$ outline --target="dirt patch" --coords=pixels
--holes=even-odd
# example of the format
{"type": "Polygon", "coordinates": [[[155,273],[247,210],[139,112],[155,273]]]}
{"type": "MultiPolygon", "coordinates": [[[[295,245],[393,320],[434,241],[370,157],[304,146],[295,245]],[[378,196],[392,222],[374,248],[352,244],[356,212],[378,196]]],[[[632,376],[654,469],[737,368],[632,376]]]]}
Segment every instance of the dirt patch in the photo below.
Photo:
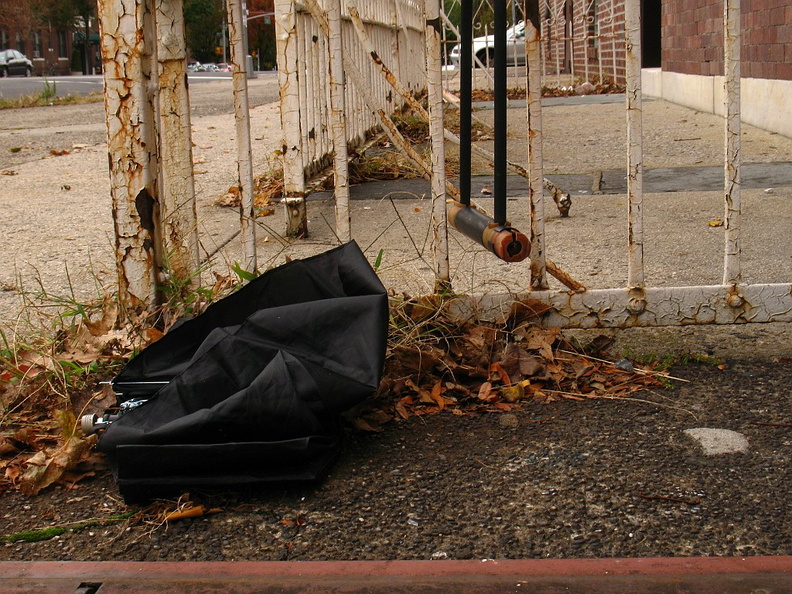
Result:
{"type": "MultiPolygon", "coordinates": [[[[7,560],[202,560],[432,559],[702,555],[786,555],[792,553],[792,497],[788,488],[792,437],[790,430],[788,383],[792,361],[733,363],[723,370],[713,366],[688,365],[671,370],[674,375],[687,379],[671,391],[641,393],[635,400],[572,402],[526,405],[510,413],[467,416],[441,414],[399,422],[376,434],[349,432],[345,451],[328,478],[318,485],[274,488],[234,493],[192,492],[191,498],[223,512],[156,527],[127,520],[72,532],[38,543],[8,543],[0,548],[0,558],[7,560]],[[696,427],[726,428],[743,433],[751,443],[747,453],[709,456],[683,430],[696,427]]],[[[0,523],[0,535],[136,511],[122,503],[108,471],[70,491],[57,488],[35,499],[8,493],[0,523]]]]}

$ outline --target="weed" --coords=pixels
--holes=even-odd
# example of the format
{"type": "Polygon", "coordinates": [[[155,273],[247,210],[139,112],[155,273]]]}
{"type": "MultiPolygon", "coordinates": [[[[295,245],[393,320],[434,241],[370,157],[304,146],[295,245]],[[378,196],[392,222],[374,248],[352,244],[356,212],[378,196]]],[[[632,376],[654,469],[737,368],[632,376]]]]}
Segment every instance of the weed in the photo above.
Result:
{"type": "Polygon", "coordinates": [[[677,354],[667,353],[660,355],[653,352],[643,353],[636,352],[631,349],[624,350],[624,356],[638,364],[648,366],[657,371],[666,371],[675,365],[679,364],[683,365],[694,364],[713,366],[723,365],[723,362],[717,358],[704,353],[693,353],[677,354]]]}
{"type": "Polygon", "coordinates": [[[8,109],[27,108],[57,105],[73,105],[103,102],[103,93],[92,93],[84,95],[68,95],[61,97],[56,96],[55,91],[55,83],[50,83],[45,81],[45,87],[43,91],[36,95],[28,95],[12,99],[0,99],[0,109],[8,109]]]}
{"type": "Polygon", "coordinates": [[[44,88],[38,97],[41,101],[49,103],[57,96],[57,89],[56,82],[51,82],[45,78],[43,84],[44,84],[44,88]]]}
{"type": "Polygon", "coordinates": [[[378,271],[382,264],[383,257],[384,253],[384,249],[381,248],[378,253],[374,263],[373,268],[375,272],[378,271]]]}
{"type": "Polygon", "coordinates": [[[48,540],[68,532],[77,532],[86,528],[97,526],[101,526],[129,519],[133,516],[135,512],[128,512],[126,513],[112,516],[102,519],[94,519],[77,522],[70,524],[49,527],[41,529],[29,530],[22,531],[8,536],[0,537],[0,542],[12,543],[17,542],[38,542],[48,540]]]}

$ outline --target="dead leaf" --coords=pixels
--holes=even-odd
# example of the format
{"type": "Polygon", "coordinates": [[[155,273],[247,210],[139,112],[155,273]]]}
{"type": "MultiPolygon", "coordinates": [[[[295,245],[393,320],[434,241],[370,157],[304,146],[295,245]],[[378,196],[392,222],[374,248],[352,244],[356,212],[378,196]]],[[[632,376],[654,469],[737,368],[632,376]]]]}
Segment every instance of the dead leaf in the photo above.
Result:
{"type": "Polygon", "coordinates": [[[164,336],[164,332],[152,327],[150,327],[145,330],[144,334],[147,344],[151,344],[158,341],[164,336]]]}
{"type": "Polygon", "coordinates": [[[719,217],[715,217],[708,222],[708,226],[713,227],[720,227],[724,225],[724,224],[723,220],[719,217]]]}
{"type": "Polygon", "coordinates": [[[403,419],[409,419],[410,415],[405,405],[405,400],[404,398],[398,401],[397,401],[395,405],[395,409],[399,416],[403,419]]]}
{"type": "Polygon", "coordinates": [[[504,400],[511,403],[517,402],[525,397],[525,391],[524,387],[521,382],[517,384],[508,386],[501,389],[500,392],[504,400]]]}
{"type": "Polygon", "coordinates": [[[116,324],[118,317],[118,305],[116,301],[106,296],[101,309],[102,315],[101,320],[95,321],[87,320],[84,322],[92,336],[102,336],[111,330],[116,324]]]}
{"type": "Polygon", "coordinates": [[[438,406],[441,410],[445,408],[446,404],[445,399],[441,396],[444,389],[441,382],[439,380],[433,387],[430,393],[431,398],[438,406]]]}
{"type": "Polygon", "coordinates": [[[494,373],[498,375],[502,383],[506,386],[511,386],[512,382],[510,376],[500,363],[496,362],[490,364],[489,369],[490,374],[494,373]]]}
{"type": "Polygon", "coordinates": [[[19,451],[18,447],[6,438],[0,443],[0,457],[10,453],[16,453],[19,451]]]}
{"type": "Polygon", "coordinates": [[[39,451],[25,462],[27,468],[19,480],[21,492],[30,495],[35,495],[58,480],[68,471],[73,468],[95,443],[98,437],[96,434],[86,438],[72,437],[60,448],[50,456],[44,451],[39,451]]]}
{"type": "Polygon", "coordinates": [[[97,474],[93,471],[88,471],[79,473],[68,471],[61,476],[57,483],[63,486],[68,491],[75,489],[78,483],[86,478],[94,477],[97,474]]]}
{"type": "Polygon", "coordinates": [[[50,149],[50,154],[54,156],[62,156],[70,154],[70,151],[65,149],[64,150],[60,150],[52,149],[51,151],[50,149]]]}
{"type": "Polygon", "coordinates": [[[12,484],[16,485],[18,478],[22,472],[21,466],[18,464],[14,464],[6,467],[4,474],[5,478],[12,484]]]}

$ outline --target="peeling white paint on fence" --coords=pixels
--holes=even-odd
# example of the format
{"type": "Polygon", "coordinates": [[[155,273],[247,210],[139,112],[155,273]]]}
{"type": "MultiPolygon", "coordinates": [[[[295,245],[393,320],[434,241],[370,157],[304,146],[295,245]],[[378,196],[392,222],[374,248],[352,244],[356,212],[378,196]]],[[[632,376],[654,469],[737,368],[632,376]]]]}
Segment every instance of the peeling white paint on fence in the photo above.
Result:
{"type": "Polygon", "coordinates": [[[334,160],[333,164],[334,176],[334,190],[336,221],[336,234],[340,241],[346,242],[351,240],[351,219],[349,209],[349,187],[347,139],[347,120],[345,112],[345,91],[341,18],[341,0],[330,0],[327,13],[329,29],[328,33],[330,60],[329,65],[329,72],[331,120],[334,160]]]}
{"type": "Polygon", "coordinates": [[[528,70],[527,111],[526,109],[529,147],[529,159],[531,230],[531,289],[541,290],[548,289],[544,219],[544,211],[545,207],[544,192],[542,116],[541,100],[542,90],[541,48],[541,25],[539,21],[539,7],[538,0],[529,0],[525,34],[526,63],[528,70]]]}
{"type": "Polygon", "coordinates": [[[238,180],[240,195],[240,229],[242,238],[244,266],[245,270],[252,272],[257,269],[255,223],[250,121],[247,81],[247,63],[243,35],[243,27],[242,0],[227,0],[227,7],[231,53],[235,123],[236,132],[238,180]]]}
{"type": "Polygon", "coordinates": [[[741,186],[740,157],[740,137],[741,133],[740,98],[740,0],[724,0],[724,41],[725,95],[725,165],[724,169],[725,179],[725,213],[724,217],[725,231],[724,272],[723,284],[736,284],[740,282],[741,274],[740,252],[741,186]]]}
{"type": "Polygon", "coordinates": [[[738,287],[717,285],[712,286],[670,287],[640,289],[618,288],[574,292],[536,291],[521,295],[462,296],[449,301],[447,306],[452,313],[463,319],[478,319],[494,321],[505,321],[515,305],[521,304],[541,313],[534,319],[547,326],[573,328],[613,328],[690,325],[763,323],[770,322],[792,322],[792,284],[758,284],[738,287]]]}
{"type": "Polygon", "coordinates": [[[627,143],[628,147],[627,164],[628,222],[628,273],[627,286],[632,287],[644,287],[644,273],[643,250],[644,244],[643,221],[643,153],[641,69],[641,44],[640,7],[639,0],[625,0],[626,60],[627,143]]]}
{"type": "MultiPolygon", "coordinates": [[[[289,128],[284,148],[284,183],[286,196],[301,197],[305,192],[306,178],[320,171],[329,164],[335,146],[341,146],[340,137],[335,142],[328,106],[332,106],[329,44],[331,39],[328,11],[335,0],[278,0],[276,6],[278,29],[278,64],[283,126],[289,128]]],[[[407,92],[416,93],[426,88],[423,6],[414,0],[383,0],[378,2],[344,3],[340,6],[340,42],[344,73],[351,84],[343,84],[345,113],[355,114],[355,118],[345,118],[345,145],[358,146],[396,110],[403,105],[404,100],[398,100],[389,81],[382,75],[381,62],[383,55],[396,58],[390,70],[407,92]],[[350,7],[355,10],[358,23],[365,26],[365,43],[359,43],[350,7]],[[372,61],[372,49],[380,59],[372,61]]],[[[307,220],[296,221],[289,216],[289,235],[304,236],[307,232],[307,220]]],[[[337,218],[341,225],[345,216],[342,205],[337,218]]],[[[338,236],[343,238],[346,232],[342,229],[338,236]]],[[[337,162],[335,174],[339,175],[337,162]]]]}
{"type": "Polygon", "coordinates": [[[163,262],[159,199],[156,108],[156,76],[152,76],[157,67],[153,0],[98,0],[108,142],[108,150],[120,305],[128,317],[143,314],[156,303],[159,271],[163,262]]]}
{"type": "MultiPolygon", "coordinates": [[[[351,236],[346,175],[346,145],[359,143],[378,126],[432,184],[436,291],[451,289],[446,216],[446,197],[458,198],[458,191],[446,181],[444,140],[457,138],[443,127],[440,0],[304,0],[277,0],[276,13],[285,187],[285,207],[290,233],[306,234],[305,177],[334,161],[337,187],[337,236],[343,241],[351,236]],[[404,140],[389,116],[406,102],[430,123],[431,164],[404,140]],[[428,110],[417,104],[413,94],[427,90],[428,110]]],[[[459,316],[503,321],[516,305],[537,311],[536,320],[551,326],[585,328],[773,322],[792,322],[792,283],[740,285],[740,253],[739,0],[724,0],[724,16],[726,79],[724,276],[722,286],[643,287],[642,142],[640,67],[640,8],[638,0],[626,0],[623,39],[627,86],[628,176],[627,233],[628,273],[625,287],[588,290],[558,267],[544,254],[542,127],[541,113],[542,55],[553,55],[543,35],[552,31],[543,20],[542,7],[558,15],[556,0],[531,0],[525,52],[529,77],[528,125],[532,236],[531,292],[520,294],[454,297],[445,304],[459,316]],[[570,290],[548,291],[547,273],[560,280],[570,290]]],[[[185,53],[177,0],[99,0],[117,260],[122,301],[129,314],[142,313],[156,302],[156,288],[169,244],[183,250],[178,263],[187,271],[196,264],[193,176],[184,163],[192,163],[189,136],[189,101],[183,81],[185,53]],[[185,194],[183,203],[174,199],[177,193],[185,194]]],[[[242,220],[246,269],[255,270],[250,134],[246,88],[246,67],[241,34],[241,0],[227,0],[230,17],[240,187],[243,195],[242,220]]],[[[562,40],[571,50],[594,37],[587,29],[578,40],[573,26],[562,40]]],[[[616,31],[615,3],[604,1],[616,31]]],[[[514,160],[510,165],[524,176],[527,170],[514,160]]],[[[601,6],[589,1],[585,11],[601,6]]],[[[615,43],[616,32],[605,38],[615,43]]]]}
{"type": "Polygon", "coordinates": [[[168,273],[180,283],[194,281],[195,273],[199,268],[198,233],[193,168],[189,96],[187,86],[186,71],[187,53],[182,0],[156,0],[157,58],[159,66],[158,112],[161,166],[160,181],[163,246],[168,273]]]}
{"type": "Polygon", "coordinates": [[[425,27],[428,99],[430,122],[431,155],[432,167],[431,181],[432,199],[432,228],[434,239],[433,243],[436,271],[436,292],[442,292],[450,288],[450,269],[448,247],[448,224],[446,206],[446,186],[443,105],[443,82],[442,77],[440,0],[425,0],[426,23],[425,27]]]}

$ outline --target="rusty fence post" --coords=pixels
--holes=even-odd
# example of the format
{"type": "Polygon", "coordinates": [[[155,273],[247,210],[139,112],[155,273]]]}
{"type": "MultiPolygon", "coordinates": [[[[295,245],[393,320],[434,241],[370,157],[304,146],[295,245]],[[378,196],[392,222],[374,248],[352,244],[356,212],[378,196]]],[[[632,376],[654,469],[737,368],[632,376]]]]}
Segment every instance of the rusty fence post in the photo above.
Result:
{"type": "Polygon", "coordinates": [[[425,30],[427,77],[427,94],[430,119],[430,129],[432,172],[431,178],[432,210],[432,225],[434,238],[433,247],[435,263],[435,292],[442,292],[450,288],[450,268],[448,248],[448,232],[446,202],[446,188],[444,134],[441,43],[441,25],[439,0],[425,0],[425,30]]]}
{"type": "Polygon", "coordinates": [[[115,252],[118,277],[119,302],[127,318],[136,319],[157,303],[158,270],[162,263],[160,228],[160,206],[158,184],[157,128],[155,119],[154,82],[157,68],[153,0],[98,0],[98,7],[101,41],[111,192],[115,239],[115,252]]]}
{"type": "Polygon", "coordinates": [[[336,235],[341,242],[351,241],[351,221],[349,205],[349,186],[346,115],[345,110],[345,78],[344,74],[341,14],[341,0],[330,0],[327,10],[328,26],[328,42],[330,58],[329,71],[331,122],[333,149],[334,193],[336,221],[336,235]]]}
{"type": "Polygon", "coordinates": [[[627,164],[628,176],[628,288],[639,288],[644,286],[644,270],[643,247],[644,242],[643,223],[643,165],[642,142],[642,100],[641,77],[641,44],[640,5],[639,0],[625,0],[626,68],[627,136],[628,152],[627,164]]]}
{"type": "Polygon", "coordinates": [[[247,77],[247,62],[244,42],[242,0],[227,0],[229,35],[233,68],[232,76],[236,133],[238,180],[241,201],[240,210],[240,225],[243,247],[244,269],[250,272],[255,272],[257,265],[255,237],[255,223],[250,122],[247,77]]]}
{"type": "Polygon", "coordinates": [[[186,74],[187,54],[182,0],[156,0],[157,59],[159,64],[158,115],[160,146],[160,197],[163,245],[167,273],[180,283],[185,282],[191,284],[199,268],[199,250],[191,139],[190,106],[186,74]]]}
{"type": "Polygon", "coordinates": [[[296,8],[294,0],[275,0],[275,9],[276,42],[280,103],[281,125],[284,136],[281,151],[284,180],[284,204],[286,217],[287,237],[304,237],[308,234],[305,204],[305,181],[300,113],[298,58],[298,40],[296,22],[296,8]]]}
{"type": "Polygon", "coordinates": [[[723,285],[736,285],[741,281],[740,244],[741,194],[740,149],[741,124],[740,117],[740,89],[741,65],[740,42],[740,0],[724,0],[724,59],[725,89],[725,164],[724,168],[725,182],[725,236],[723,285]]]}
{"type": "Polygon", "coordinates": [[[542,113],[541,101],[542,89],[541,36],[541,24],[539,20],[539,0],[528,0],[527,5],[525,40],[526,62],[528,73],[527,118],[529,146],[529,160],[531,227],[531,289],[540,290],[548,288],[546,265],[544,211],[543,140],[542,113]]]}

